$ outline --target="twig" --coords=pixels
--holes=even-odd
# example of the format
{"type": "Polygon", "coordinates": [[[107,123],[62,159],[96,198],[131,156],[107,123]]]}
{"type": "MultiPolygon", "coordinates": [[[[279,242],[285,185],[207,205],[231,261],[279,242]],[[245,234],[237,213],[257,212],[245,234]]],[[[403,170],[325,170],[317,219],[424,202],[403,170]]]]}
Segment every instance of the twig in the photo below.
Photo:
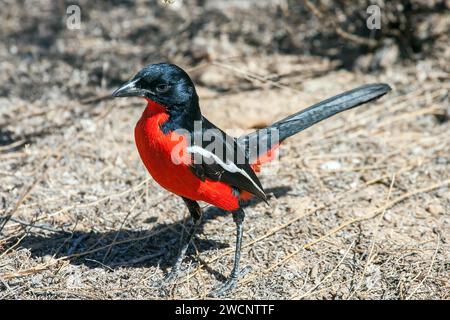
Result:
{"type": "Polygon", "coordinates": [[[39,176],[35,178],[33,182],[26,188],[23,190],[18,200],[13,208],[9,214],[2,218],[3,220],[1,225],[0,226],[0,233],[16,212],[17,210],[26,198],[37,183],[41,181],[45,174],[45,169],[39,176]]]}
{"type": "Polygon", "coordinates": [[[349,252],[354,245],[356,241],[357,240],[353,240],[353,241],[350,245],[341,259],[335,267],[318,283],[312,288],[302,295],[298,296],[297,294],[291,297],[291,299],[302,299],[310,294],[323,283],[329,279],[339,267],[343,262],[347,256],[349,252]]]}
{"type": "MultiPolygon", "coordinates": [[[[372,256],[375,245],[375,230],[373,235],[371,247],[367,256],[367,260],[364,268],[360,278],[355,288],[352,292],[347,299],[351,299],[360,287],[364,278],[366,272],[372,260],[372,256]]],[[[390,198],[393,188],[395,181],[396,175],[395,173],[392,177],[390,187],[386,198],[386,202],[388,202],[390,198]]],[[[378,225],[380,224],[383,218],[387,208],[385,207],[382,213],[379,218],[378,225]]]]}
{"type": "Polygon", "coordinates": [[[335,228],[334,228],[324,235],[317,239],[305,245],[304,248],[307,249],[333,234],[344,228],[349,225],[358,222],[374,218],[383,212],[387,209],[392,207],[408,198],[420,193],[425,193],[449,184],[450,184],[450,179],[447,179],[440,182],[424,188],[419,189],[406,193],[403,195],[386,204],[383,208],[376,209],[369,214],[365,216],[357,218],[351,219],[347,221],[335,228]]]}
{"type": "Polygon", "coordinates": [[[114,271],[111,267],[101,262],[94,259],[85,258],[84,260],[96,263],[107,269],[111,271],[114,271]]]}
{"type": "Polygon", "coordinates": [[[118,237],[123,228],[124,225],[126,221],[138,203],[139,200],[141,200],[145,193],[145,189],[139,196],[138,199],[135,200],[127,214],[124,218],[121,224],[119,229],[115,234],[114,238],[111,245],[106,252],[103,258],[103,263],[105,262],[108,256],[112,249],[115,245],[118,237]]]}
{"type": "Polygon", "coordinates": [[[440,240],[440,236],[438,232],[437,237],[437,241],[435,250],[427,273],[423,278],[419,284],[415,288],[406,299],[406,300],[410,300],[414,294],[415,294],[419,287],[421,287],[424,282],[428,277],[431,272],[438,252],[440,240]]]}
{"type": "Polygon", "coordinates": [[[299,90],[287,85],[282,84],[276,81],[271,80],[265,77],[260,76],[256,74],[246,71],[242,71],[241,69],[234,67],[230,65],[218,62],[213,62],[212,64],[222,68],[227,69],[237,74],[244,76],[244,78],[251,81],[255,80],[259,81],[263,83],[269,83],[275,87],[279,88],[292,90],[293,92],[297,93],[301,93],[303,92],[299,90]]]}
{"type": "Polygon", "coordinates": [[[91,234],[87,233],[82,235],[81,235],[74,240],[73,239],[72,244],[71,246],[67,252],[67,255],[71,255],[76,249],[80,243],[90,235],[91,234]]]}
{"type": "MultiPolygon", "coordinates": [[[[56,162],[62,157],[61,151],[70,141],[65,141],[60,143],[58,147],[53,151],[48,153],[41,163],[37,166],[35,170],[34,169],[35,175],[40,169],[41,172],[33,181],[30,185],[23,190],[18,200],[9,214],[4,218],[3,222],[0,227],[0,233],[8,222],[13,216],[17,211],[18,209],[28,196],[32,190],[44,177],[46,173],[50,166],[46,166],[49,160],[52,156],[56,155],[56,162]]],[[[76,139],[80,134],[80,133],[75,136],[76,139]]]]}
{"type": "Polygon", "coordinates": [[[16,297],[16,294],[14,292],[5,280],[1,277],[0,276],[0,281],[10,293],[12,297],[16,297]]]}
{"type": "Polygon", "coordinates": [[[19,140],[7,145],[1,146],[0,147],[0,152],[6,151],[12,149],[13,149],[22,145],[26,143],[26,140],[20,139],[19,140]]]}
{"type": "Polygon", "coordinates": [[[46,270],[51,266],[59,262],[58,258],[52,261],[52,262],[36,266],[32,268],[27,269],[9,273],[4,274],[0,275],[2,277],[6,280],[18,277],[21,277],[37,273],[46,270]]]}
{"type": "MultiPolygon", "coordinates": [[[[47,226],[42,224],[38,225],[30,223],[14,217],[11,217],[10,220],[11,221],[21,225],[26,226],[32,228],[36,228],[48,231],[57,233],[58,232],[67,232],[66,230],[62,229],[58,229],[47,226]]],[[[0,219],[3,219],[5,217],[0,217],[0,219]]]]}
{"type": "Polygon", "coordinates": [[[79,102],[82,104],[91,104],[106,100],[109,100],[113,98],[111,95],[111,93],[103,95],[91,97],[84,99],[79,102]]]}
{"type": "Polygon", "coordinates": [[[66,207],[52,213],[47,214],[37,220],[39,221],[48,218],[53,217],[62,213],[75,209],[87,208],[88,207],[94,206],[100,203],[114,198],[118,198],[123,196],[131,192],[140,190],[150,179],[149,177],[138,184],[118,193],[105,196],[97,200],[87,203],[79,203],[72,205],[66,207]]]}
{"type": "Polygon", "coordinates": [[[165,251],[161,250],[147,255],[141,256],[137,258],[123,262],[110,263],[109,265],[112,267],[121,266],[121,267],[126,266],[131,266],[135,264],[143,262],[149,259],[151,259],[159,256],[164,255],[165,251]]]}

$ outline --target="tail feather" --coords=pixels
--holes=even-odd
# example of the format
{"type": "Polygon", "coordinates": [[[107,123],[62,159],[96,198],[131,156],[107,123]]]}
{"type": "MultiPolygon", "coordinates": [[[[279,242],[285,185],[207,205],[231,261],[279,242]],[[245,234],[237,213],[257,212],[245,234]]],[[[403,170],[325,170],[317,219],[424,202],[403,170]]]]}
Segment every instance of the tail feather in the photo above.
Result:
{"type": "Polygon", "coordinates": [[[272,144],[278,144],[287,138],[323,120],[343,111],[348,110],[376,99],[382,96],[391,90],[390,85],[380,83],[362,86],[330,98],[316,104],[274,123],[266,128],[260,129],[238,139],[239,143],[243,144],[248,156],[250,163],[264,155],[263,153],[273,148],[272,144]]]}

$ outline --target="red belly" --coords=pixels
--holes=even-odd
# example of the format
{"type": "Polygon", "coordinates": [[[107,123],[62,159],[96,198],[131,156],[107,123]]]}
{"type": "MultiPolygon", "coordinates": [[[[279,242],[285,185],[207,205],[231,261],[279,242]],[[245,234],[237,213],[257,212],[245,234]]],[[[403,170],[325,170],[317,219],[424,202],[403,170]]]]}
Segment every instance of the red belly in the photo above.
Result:
{"type": "Polygon", "coordinates": [[[210,180],[201,181],[193,174],[185,163],[174,163],[172,153],[175,149],[177,154],[181,159],[187,156],[185,137],[174,132],[165,135],[161,130],[159,126],[168,120],[168,115],[164,112],[164,108],[150,102],[137,124],[135,128],[135,141],[141,158],[144,164],[151,175],[162,187],[175,194],[194,200],[204,201],[223,209],[231,211],[235,210],[239,207],[238,198],[234,195],[230,186],[224,183],[210,180]]]}

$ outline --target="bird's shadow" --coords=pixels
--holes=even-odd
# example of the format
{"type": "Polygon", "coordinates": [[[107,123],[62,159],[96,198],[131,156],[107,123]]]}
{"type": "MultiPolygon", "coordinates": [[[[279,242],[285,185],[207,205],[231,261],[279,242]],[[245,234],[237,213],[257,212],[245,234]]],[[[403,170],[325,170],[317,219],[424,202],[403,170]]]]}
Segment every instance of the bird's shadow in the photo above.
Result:
{"type": "MultiPolygon", "coordinates": [[[[156,266],[165,271],[174,264],[180,245],[181,236],[189,226],[185,226],[185,221],[178,221],[171,223],[160,223],[150,230],[139,231],[127,229],[115,230],[104,232],[93,231],[89,232],[80,231],[72,232],[53,232],[46,234],[30,233],[24,237],[20,243],[20,247],[29,249],[33,258],[52,256],[56,258],[65,257],[74,265],[83,265],[89,268],[102,268],[110,270],[122,267],[145,267],[156,266]]],[[[191,244],[185,259],[196,259],[196,251],[200,252],[228,247],[230,244],[206,239],[207,237],[195,238],[195,250],[191,244]]],[[[215,207],[208,207],[204,212],[202,222],[196,234],[202,233],[204,224],[218,216],[223,216],[226,212],[215,207]]],[[[272,194],[278,198],[287,194],[292,189],[288,187],[277,187],[267,190],[267,194],[272,194]]],[[[259,200],[252,200],[243,206],[248,207],[257,204],[259,200]]],[[[214,272],[206,266],[206,270],[214,272]]]]}

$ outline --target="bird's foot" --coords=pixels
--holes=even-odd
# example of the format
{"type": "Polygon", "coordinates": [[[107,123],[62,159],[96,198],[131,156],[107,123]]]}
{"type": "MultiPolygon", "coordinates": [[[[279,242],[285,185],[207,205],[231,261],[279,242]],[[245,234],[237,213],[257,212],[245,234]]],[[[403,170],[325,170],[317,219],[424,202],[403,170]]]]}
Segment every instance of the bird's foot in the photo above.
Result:
{"type": "Polygon", "coordinates": [[[231,276],[228,280],[227,278],[226,282],[219,286],[214,289],[213,290],[213,291],[208,294],[208,297],[213,297],[215,298],[224,296],[231,292],[236,288],[238,281],[238,277],[243,277],[253,269],[249,266],[245,266],[238,274],[238,276],[231,276]]]}
{"type": "Polygon", "coordinates": [[[238,278],[236,277],[232,277],[228,279],[227,279],[225,283],[221,285],[216,288],[211,292],[208,295],[208,297],[212,297],[215,298],[224,296],[233,291],[236,287],[238,278]]]}
{"type": "Polygon", "coordinates": [[[167,292],[167,288],[171,287],[180,276],[182,272],[180,272],[179,268],[173,267],[172,267],[171,271],[163,276],[163,278],[156,281],[152,279],[149,279],[149,283],[148,284],[150,288],[159,289],[167,292]]]}
{"type": "Polygon", "coordinates": [[[184,273],[178,268],[173,267],[171,271],[161,280],[160,281],[158,286],[157,287],[159,290],[161,296],[164,297],[168,296],[175,287],[176,285],[176,280],[184,273]]]}

